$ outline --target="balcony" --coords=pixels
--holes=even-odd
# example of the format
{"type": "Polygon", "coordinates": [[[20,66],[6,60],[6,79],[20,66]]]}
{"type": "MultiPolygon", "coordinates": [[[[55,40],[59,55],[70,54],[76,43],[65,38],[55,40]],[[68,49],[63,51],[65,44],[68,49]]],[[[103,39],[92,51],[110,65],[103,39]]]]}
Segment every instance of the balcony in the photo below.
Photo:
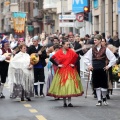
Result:
{"type": "Polygon", "coordinates": [[[11,12],[9,11],[5,16],[5,18],[11,18],[12,16],[11,12]]]}
{"type": "Polygon", "coordinates": [[[10,10],[9,6],[5,6],[4,8],[3,6],[3,12],[2,12],[4,16],[10,11],[10,10]]]}
{"type": "Polygon", "coordinates": [[[65,0],[61,1],[63,2],[59,1],[57,3],[57,14],[61,13],[61,12],[65,13],[70,12],[68,10],[68,6],[67,1],[63,1],[65,0]]]}
{"type": "Polygon", "coordinates": [[[43,9],[47,10],[48,9],[57,8],[57,6],[56,6],[58,1],[61,1],[59,0],[44,0],[43,5],[43,9]]]}
{"type": "Polygon", "coordinates": [[[17,3],[11,3],[10,6],[10,12],[18,12],[19,10],[19,4],[17,3]]]}

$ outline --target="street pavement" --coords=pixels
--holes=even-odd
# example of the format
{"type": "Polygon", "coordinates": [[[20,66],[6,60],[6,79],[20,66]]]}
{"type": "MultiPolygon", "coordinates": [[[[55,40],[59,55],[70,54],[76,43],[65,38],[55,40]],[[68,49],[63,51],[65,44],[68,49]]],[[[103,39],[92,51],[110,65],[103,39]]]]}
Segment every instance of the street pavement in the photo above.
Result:
{"type": "MultiPolygon", "coordinates": [[[[4,90],[4,93],[6,97],[5,99],[0,99],[0,120],[120,120],[120,90],[114,90],[110,100],[108,100],[109,105],[107,106],[96,106],[97,100],[98,99],[93,98],[93,97],[90,85],[89,84],[88,95],[86,99],[85,97],[85,93],[84,95],[80,97],[72,98],[72,104],[75,106],[71,108],[68,107],[66,108],[63,107],[63,100],[53,100],[55,99],[51,97],[37,98],[32,98],[32,101],[30,102],[26,101],[24,102],[20,102],[20,99],[11,100],[9,97],[9,87],[6,83],[4,90]]],[[[82,79],[82,83],[85,91],[86,88],[86,80],[88,79],[82,79]]],[[[44,92],[46,92],[46,85],[45,83],[44,92]]],[[[46,77],[47,79],[47,71],[45,68],[46,77]]]]}

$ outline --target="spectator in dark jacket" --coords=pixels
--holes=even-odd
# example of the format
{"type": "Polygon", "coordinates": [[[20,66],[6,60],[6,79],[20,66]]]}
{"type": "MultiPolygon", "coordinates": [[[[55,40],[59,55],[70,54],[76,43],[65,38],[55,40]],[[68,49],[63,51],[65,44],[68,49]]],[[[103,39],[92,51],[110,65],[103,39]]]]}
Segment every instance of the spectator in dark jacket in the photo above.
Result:
{"type": "Polygon", "coordinates": [[[101,34],[103,39],[105,39],[105,33],[103,33],[101,34]]]}
{"type": "Polygon", "coordinates": [[[113,44],[115,47],[119,47],[120,45],[120,44],[118,36],[114,35],[113,38],[113,44]]]}
{"type": "Polygon", "coordinates": [[[112,44],[113,46],[113,38],[112,40],[111,35],[107,35],[106,41],[107,39],[107,44],[112,44]]]}

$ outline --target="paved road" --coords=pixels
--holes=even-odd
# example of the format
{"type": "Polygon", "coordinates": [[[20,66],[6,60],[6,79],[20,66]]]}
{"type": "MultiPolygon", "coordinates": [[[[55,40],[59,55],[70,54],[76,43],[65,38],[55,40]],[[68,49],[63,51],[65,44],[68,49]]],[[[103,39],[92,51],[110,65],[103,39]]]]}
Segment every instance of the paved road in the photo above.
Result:
{"type": "MultiPolygon", "coordinates": [[[[99,106],[96,107],[95,105],[97,101],[96,98],[95,100],[91,94],[91,90],[89,86],[88,97],[87,99],[84,94],[82,97],[75,98],[72,98],[72,102],[74,106],[73,108],[66,108],[62,107],[63,103],[63,101],[61,100],[53,100],[55,99],[50,97],[40,98],[32,98],[32,101],[30,102],[26,101],[24,102],[20,102],[20,99],[13,100],[9,99],[9,89],[7,85],[4,90],[6,97],[5,99],[0,99],[0,120],[120,120],[120,90],[114,90],[114,94],[111,96],[111,100],[107,101],[109,102],[109,106],[103,106],[99,107],[99,106]]],[[[83,78],[82,81],[84,87],[85,89],[86,83],[84,79],[83,78]]]]}

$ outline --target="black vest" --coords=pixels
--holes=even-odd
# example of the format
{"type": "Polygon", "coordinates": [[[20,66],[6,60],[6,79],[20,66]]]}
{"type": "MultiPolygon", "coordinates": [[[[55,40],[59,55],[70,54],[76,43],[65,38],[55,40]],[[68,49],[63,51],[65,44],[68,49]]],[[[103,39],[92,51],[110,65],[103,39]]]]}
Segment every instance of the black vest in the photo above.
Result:
{"type": "Polygon", "coordinates": [[[93,47],[92,50],[92,64],[94,69],[103,69],[106,65],[106,47],[101,47],[99,51],[98,51],[96,47],[93,47]]]}

